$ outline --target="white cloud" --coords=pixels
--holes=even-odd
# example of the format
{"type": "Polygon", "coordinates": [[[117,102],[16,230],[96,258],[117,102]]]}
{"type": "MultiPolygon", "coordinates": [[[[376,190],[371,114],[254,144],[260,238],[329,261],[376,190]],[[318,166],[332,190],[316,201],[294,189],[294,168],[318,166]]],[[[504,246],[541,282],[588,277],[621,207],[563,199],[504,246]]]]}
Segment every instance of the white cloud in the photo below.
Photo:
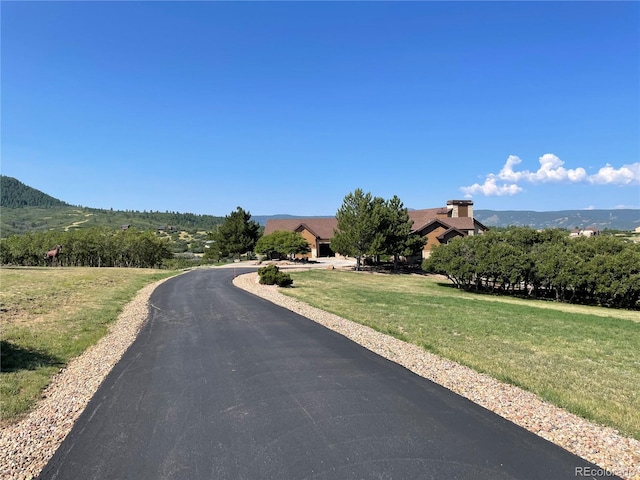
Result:
{"type": "Polygon", "coordinates": [[[522,172],[515,172],[512,167],[521,163],[521,160],[518,156],[510,155],[507,160],[504,166],[499,173],[498,176],[501,180],[516,182],[520,180],[525,172],[528,174],[528,171],[522,172]]]}
{"type": "Polygon", "coordinates": [[[491,174],[482,185],[477,183],[468,187],[462,187],[461,190],[469,197],[475,194],[481,194],[487,196],[502,196],[507,195],[511,196],[521,192],[523,189],[515,184],[506,184],[498,185],[495,176],[491,174]]]}
{"type": "Polygon", "coordinates": [[[513,166],[521,163],[521,159],[515,155],[510,155],[501,171],[499,172],[498,177],[503,180],[516,182],[521,181],[527,181],[533,183],[542,183],[568,180],[572,182],[580,181],[587,177],[585,168],[570,169],[568,170],[563,167],[564,162],[554,154],[548,153],[539,158],[540,167],[536,172],[532,172],[525,170],[517,172],[513,170],[513,166]]]}
{"type": "Polygon", "coordinates": [[[589,176],[588,181],[594,184],[612,184],[631,185],[640,184],[640,161],[632,164],[624,165],[620,168],[616,169],[609,164],[601,168],[596,174],[589,176]]]}
{"type": "Polygon", "coordinates": [[[517,171],[513,169],[523,161],[517,156],[511,154],[497,175],[492,173],[488,174],[483,184],[477,183],[460,189],[469,197],[474,194],[481,194],[487,196],[514,195],[524,190],[517,183],[526,182],[534,184],[542,183],[561,182],[575,183],[586,182],[592,184],[640,185],[640,162],[624,165],[617,169],[608,164],[600,169],[596,174],[588,175],[585,168],[568,169],[564,168],[564,161],[552,153],[547,153],[539,158],[540,168],[534,172],[527,170],[517,171]],[[506,182],[499,186],[498,181],[506,182]]]}

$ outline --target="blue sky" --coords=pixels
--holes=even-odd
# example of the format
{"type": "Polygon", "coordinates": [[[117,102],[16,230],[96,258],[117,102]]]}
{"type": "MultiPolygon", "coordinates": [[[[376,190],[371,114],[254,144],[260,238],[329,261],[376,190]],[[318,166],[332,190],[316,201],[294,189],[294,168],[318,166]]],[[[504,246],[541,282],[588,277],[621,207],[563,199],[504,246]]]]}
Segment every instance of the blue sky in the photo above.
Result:
{"type": "Polygon", "coordinates": [[[345,195],[359,187],[385,199],[397,194],[408,208],[443,207],[448,199],[473,199],[476,209],[533,210],[640,208],[640,2],[20,2],[4,1],[1,5],[1,172],[74,205],[122,210],[173,211],[226,216],[239,205],[254,214],[334,215],[345,195]]]}

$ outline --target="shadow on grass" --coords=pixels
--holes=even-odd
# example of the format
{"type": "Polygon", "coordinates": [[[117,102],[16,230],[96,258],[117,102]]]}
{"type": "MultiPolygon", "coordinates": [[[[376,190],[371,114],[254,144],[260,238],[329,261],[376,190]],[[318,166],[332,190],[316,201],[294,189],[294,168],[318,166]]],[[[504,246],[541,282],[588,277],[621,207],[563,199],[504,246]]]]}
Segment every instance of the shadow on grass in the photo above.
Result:
{"type": "MultiPolygon", "coordinates": [[[[425,271],[418,265],[409,265],[401,263],[394,269],[393,263],[383,263],[373,264],[362,263],[360,271],[364,273],[372,273],[396,275],[415,275],[426,276],[430,274],[425,271]]],[[[351,268],[355,271],[355,266],[351,268]]]]}
{"type": "Polygon", "coordinates": [[[443,287],[456,289],[463,290],[451,282],[446,282],[448,283],[442,282],[436,282],[436,285],[443,287]]]}
{"type": "Polygon", "coordinates": [[[0,340],[0,372],[4,373],[15,372],[22,370],[34,370],[40,367],[47,366],[63,366],[64,362],[58,358],[35,350],[19,347],[7,341],[0,340]]]}

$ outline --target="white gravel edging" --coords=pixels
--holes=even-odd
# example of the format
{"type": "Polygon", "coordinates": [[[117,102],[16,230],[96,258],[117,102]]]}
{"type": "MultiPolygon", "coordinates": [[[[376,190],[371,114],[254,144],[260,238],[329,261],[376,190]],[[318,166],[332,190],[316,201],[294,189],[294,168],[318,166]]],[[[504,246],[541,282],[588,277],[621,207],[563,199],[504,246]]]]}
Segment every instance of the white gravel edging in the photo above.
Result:
{"type": "Polygon", "coordinates": [[[43,393],[43,397],[29,414],[19,422],[0,428],[0,477],[4,480],[29,480],[38,476],[69,432],[104,379],[116,364],[135,339],[148,317],[149,298],[156,287],[168,278],[146,286],[140,290],[131,302],[126,305],[116,321],[109,327],[109,333],[79,356],[71,360],[52,380],[43,393]]]}
{"type": "Polygon", "coordinates": [[[402,341],[309,305],[280,293],[278,287],[260,285],[256,272],[237,276],[233,282],[236,286],[310,319],[348,338],[379,355],[402,366],[423,377],[441,385],[516,424],[550,441],[616,475],[629,480],[640,478],[640,441],[622,436],[614,429],[595,424],[539,399],[536,395],[430,353],[419,347],[402,341]]]}

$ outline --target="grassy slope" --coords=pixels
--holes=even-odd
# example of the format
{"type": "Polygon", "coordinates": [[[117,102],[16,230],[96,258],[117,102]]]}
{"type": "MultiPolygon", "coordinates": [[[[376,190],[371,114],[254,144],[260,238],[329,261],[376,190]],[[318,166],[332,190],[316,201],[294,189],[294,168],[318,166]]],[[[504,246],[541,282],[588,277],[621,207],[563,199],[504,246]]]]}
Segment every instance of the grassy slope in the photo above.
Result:
{"type": "Polygon", "coordinates": [[[548,401],[594,421],[615,427],[625,434],[640,440],[640,313],[471,294],[456,290],[431,277],[370,275],[347,272],[311,271],[292,273],[295,288],[284,292],[310,304],[423,347],[430,351],[531,391],[548,401]]]}
{"type": "Polygon", "coordinates": [[[211,230],[218,224],[222,222],[224,218],[205,215],[177,214],[157,212],[128,212],[68,206],[50,208],[34,207],[12,208],[2,207],[2,214],[0,218],[0,236],[4,238],[14,234],[37,231],[66,231],[77,228],[98,227],[107,227],[113,229],[119,229],[123,224],[140,229],[149,229],[154,230],[160,226],[175,225],[186,230],[211,230]]]}
{"type": "Polygon", "coordinates": [[[107,331],[108,325],[116,319],[122,308],[144,285],[171,275],[173,272],[143,269],[39,268],[1,268],[0,273],[0,311],[2,323],[2,361],[0,375],[0,409],[2,422],[12,421],[29,410],[35,403],[53,375],[71,359],[99,340],[107,331]]]}

